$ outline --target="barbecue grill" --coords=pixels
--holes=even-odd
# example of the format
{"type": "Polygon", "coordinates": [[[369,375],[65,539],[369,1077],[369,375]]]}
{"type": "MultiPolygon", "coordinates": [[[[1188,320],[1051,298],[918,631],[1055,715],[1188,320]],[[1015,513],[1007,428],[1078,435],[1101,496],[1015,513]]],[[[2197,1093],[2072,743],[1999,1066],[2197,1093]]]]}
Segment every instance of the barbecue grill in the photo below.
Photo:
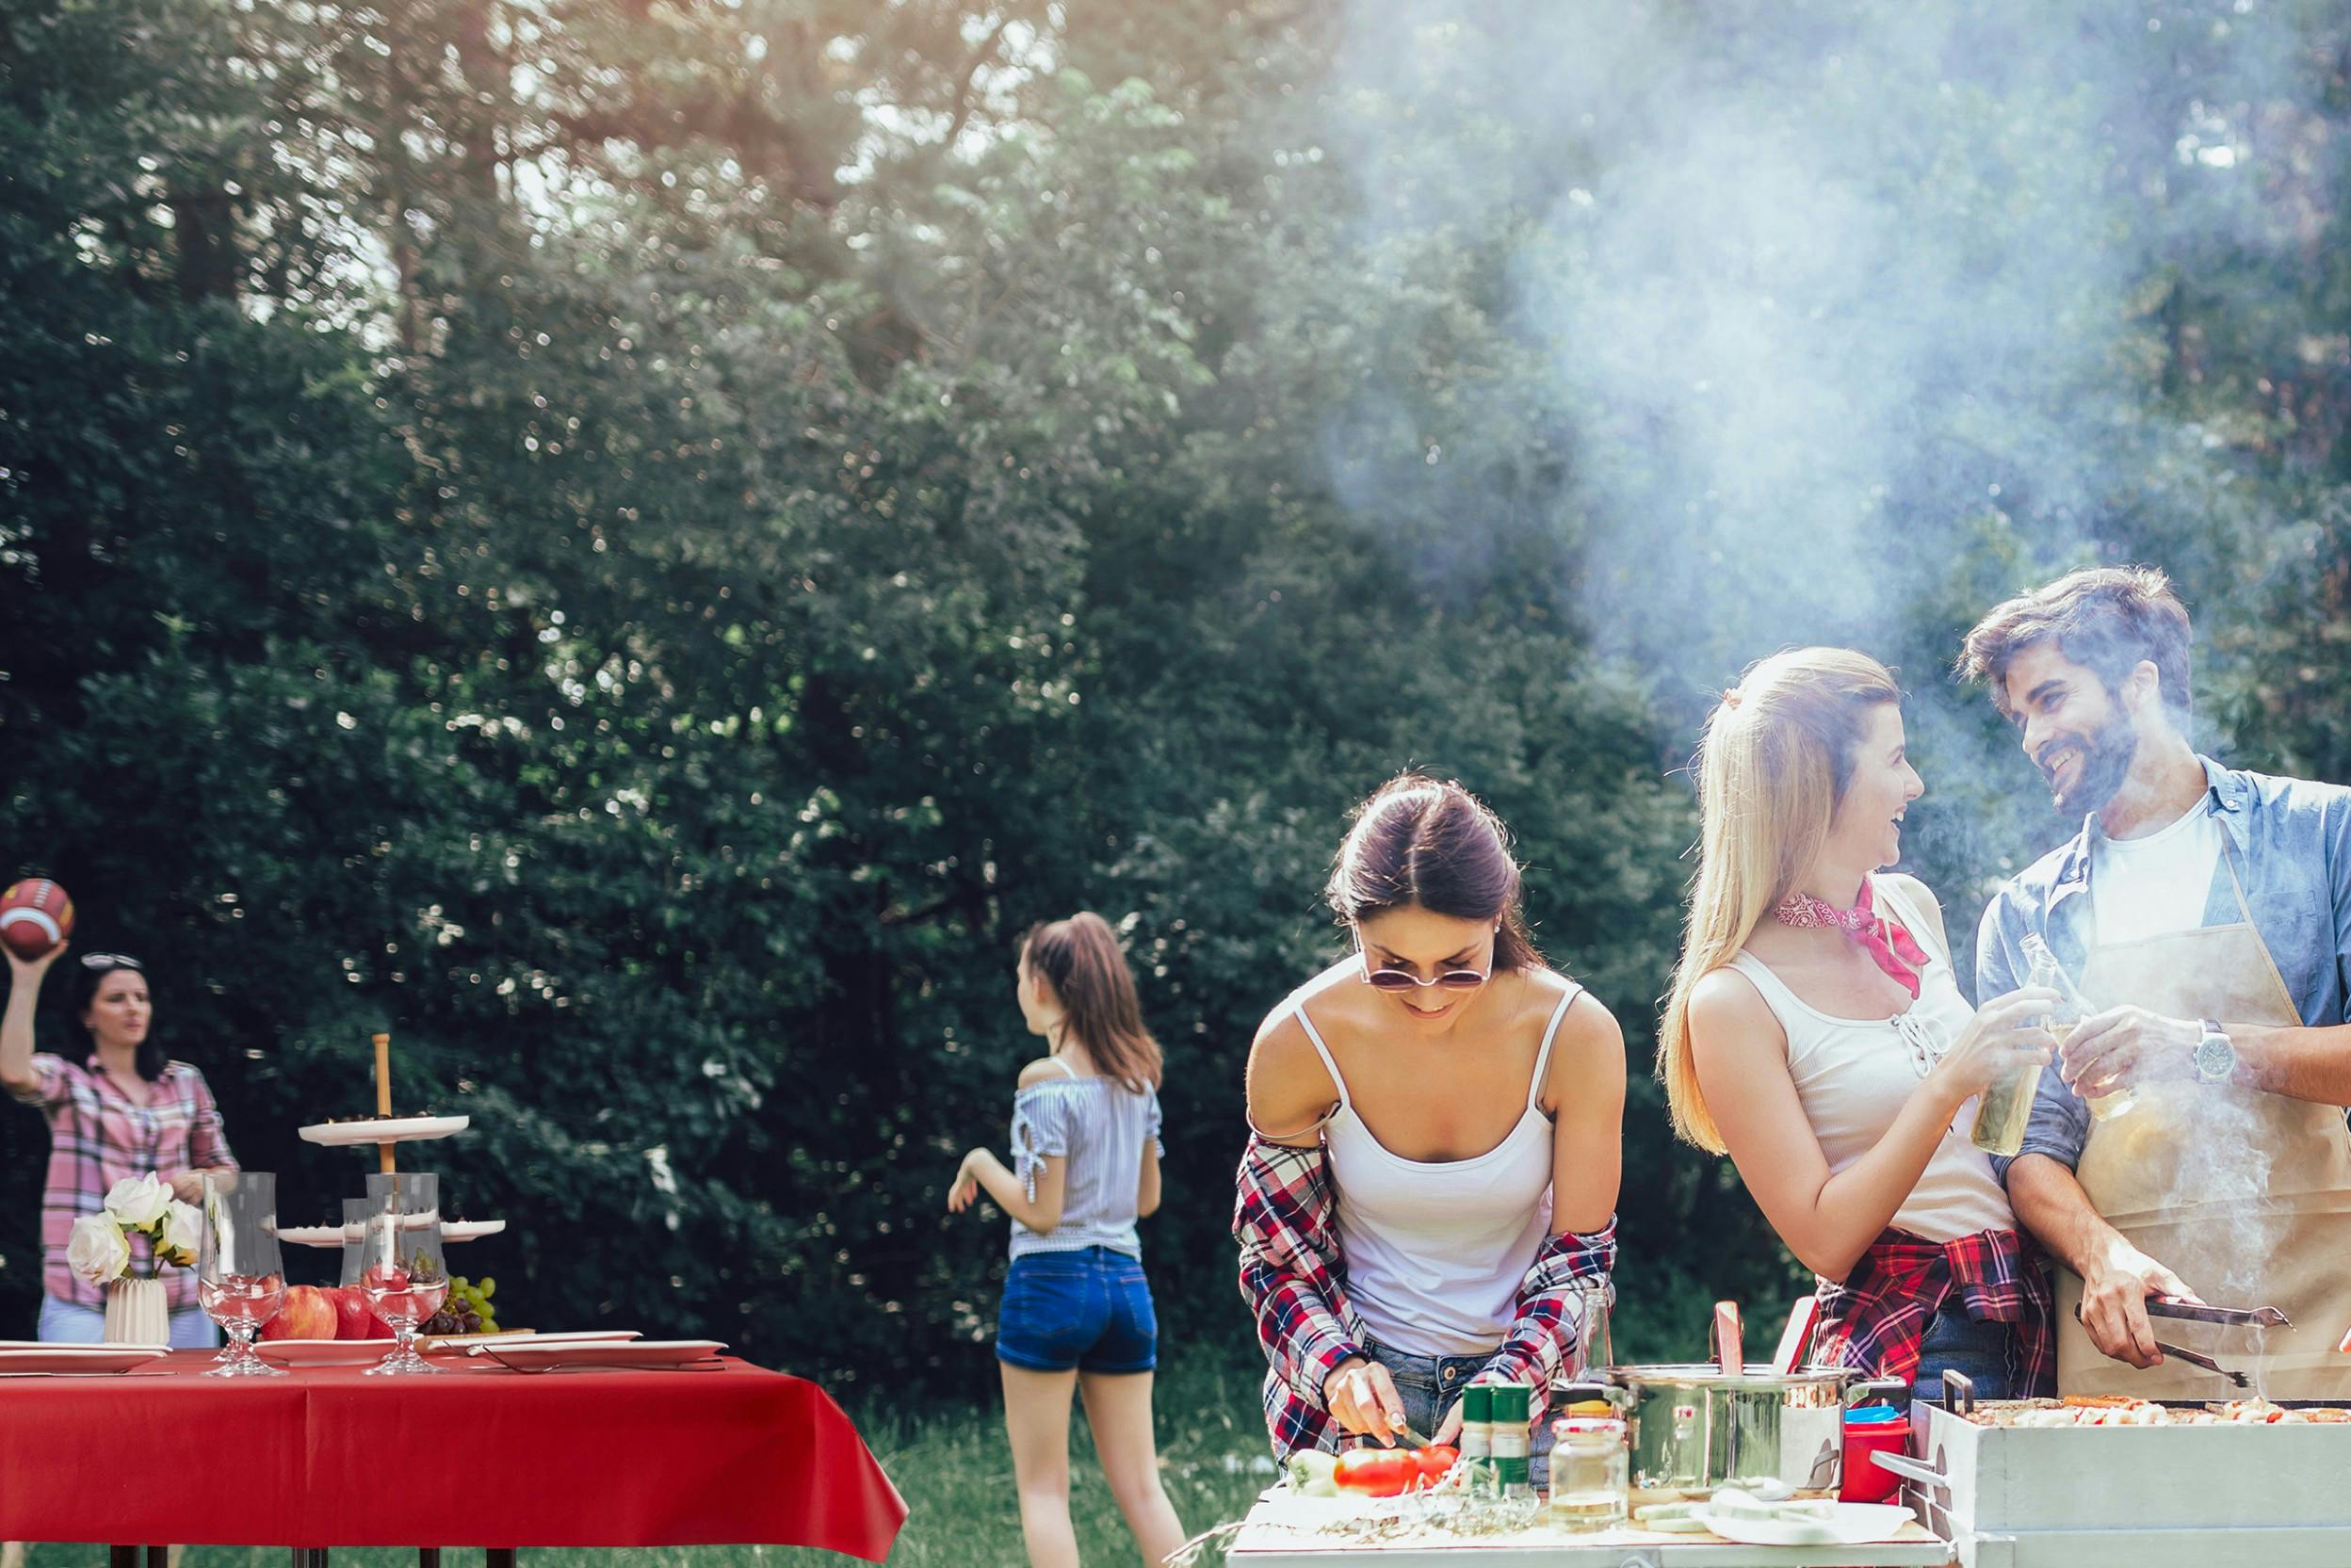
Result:
{"type": "MultiPolygon", "coordinates": [[[[1917,1399],[1912,1406],[1913,1458],[1876,1461],[1906,1478],[1904,1495],[1938,1535],[1955,1544],[1962,1568],[2197,1568],[2243,1562],[2268,1568],[2341,1568],[2351,1561],[2351,1424],[2019,1427],[1992,1425],[1973,1416],[2030,1406],[2031,1401],[1977,1404],[1968,1379],[1946,1372],[1943,1402],[1917,1399]]],[[[2279,1401],[2285,1409],[2344,1408],[2341,1401],[2279,1401]]],[[[2173,1409],[2202,1410],[2204,1401],[2159,1401],[2173,1409]]]]}

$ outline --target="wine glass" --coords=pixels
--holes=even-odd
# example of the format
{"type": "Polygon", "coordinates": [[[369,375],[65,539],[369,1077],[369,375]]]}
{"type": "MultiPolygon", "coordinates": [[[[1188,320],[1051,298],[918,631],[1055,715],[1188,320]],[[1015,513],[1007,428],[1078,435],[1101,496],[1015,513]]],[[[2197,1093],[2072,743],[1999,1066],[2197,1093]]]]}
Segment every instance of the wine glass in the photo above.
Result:
{"type": "Polygon", "coordinates": [[[434,1175],[370,1175],[370,1195],[359,1242],[359,1285],[378,1317],[395,1331],[397,1346],[369,1374],[421,1374],[441,1372],[414,1350],[416,1330],[438,1312],[448,1292],[434,1175]]]}
{"type": "Polygon", "coordinates": [[[368,1217],[381,1206],[381,1199],[348,1198],[341,1201],[342,1244],[338,1287],[358,1287],[360,1284],[362,1243],[368,1217]]]}
{"type": "Polygon", "coordinates": [[[284,1370],[264,1363],[252,1350],[254,1336],[283,1307],[285,1289],[276,1221],[274,1174],[243,1172],[229,1186],[206,1174],[200,1219],[199,1299],[205,1313],[230,1338],[229,1358],[204,1376],[282,1376],[284,1370]]]}

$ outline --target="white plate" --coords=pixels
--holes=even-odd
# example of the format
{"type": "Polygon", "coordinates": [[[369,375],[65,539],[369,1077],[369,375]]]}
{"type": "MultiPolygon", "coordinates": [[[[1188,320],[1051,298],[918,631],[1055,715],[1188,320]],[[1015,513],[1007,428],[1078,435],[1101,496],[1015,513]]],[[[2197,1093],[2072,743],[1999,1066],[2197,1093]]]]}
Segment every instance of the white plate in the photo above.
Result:
{"type": "Polygon", "coordinates": [[[280,1227],[278,1234],[281,1242],[321,1248],[339,1248],[346,1244],[347,1237],[343,1227],[334,1225],[280,1227]]]}
{"type": "Polygon", "coordinates": [[[1700,1508],[1693,1515],[1711,1533],[1739,1544],[1773,1546],[1809,1545],[1853,1545],[1891,1541],[1914,1519],[1910,1510],[1900,1505],[1837,1503],[1827,1519],[1800,1521],[1775,1521],[1731,1518],[1700,1508]]]}
{"type": "Polygon", "coordinates": [[[390,1120],[324,1123],[299,1128],[302,1140],[328,1146],[369,1146],[392,1142],[444,1139],[466,1128],[470,1122],[467,1116],[401,1117],[390,1120]]]}
{"type": "Polygon", "coordinates": [[[532,1343],[546,1336],[533,1335],[512,1343],[477,1344],[468,1350],[468,1356],[495,1361],[515,1367],[555,1367],[573,1365],[602,1366],[671,1366],[711,1360],[727,1348],[723,1343],[705,1340],[654,1341],[590,1341],[573,1340],[532,1343]]]}
{"type": "Polygon", "coordinates": [[[499,1331],[499,1333],[429,1336],[435,1345],[462,1350],[478,1345],[505,1346],[520,1344],[543,1345],[586,1342],[624,1342],[642,1339],[641,1332],[631,1330],[542,1332],[530,1330],[499,1331]]]}
{"type": "MultiPolygon", "coordinates": [[[[278,1234],[283,1242],[324,1249],[338,1249],[358,1238],[358,1233],[346,1227],[321,1225],[281,1228],[278,1234]]],[[[441,1229],[445,1243],[462,1242],[503,1232],[507,1221],[496,1220],[475,1221],[445,1221],[441,1229]]]]}
{"type": "Polygon", "coordinates": [[[41,1342],[0,1342],[0,1373],[67,1372],[93,1373],[119,1372],[151,1362],[169,1353],[169,1346],[41,1344],[41,1342]]]}
{"type": "Polygon", "coordinates": [[[254,1348],[262,1359],[289,1366],[357,1365],[380,1362],[396,1347],[391,1338],[337,1340],[283,1338],[258,1341],[254,1348]]]}

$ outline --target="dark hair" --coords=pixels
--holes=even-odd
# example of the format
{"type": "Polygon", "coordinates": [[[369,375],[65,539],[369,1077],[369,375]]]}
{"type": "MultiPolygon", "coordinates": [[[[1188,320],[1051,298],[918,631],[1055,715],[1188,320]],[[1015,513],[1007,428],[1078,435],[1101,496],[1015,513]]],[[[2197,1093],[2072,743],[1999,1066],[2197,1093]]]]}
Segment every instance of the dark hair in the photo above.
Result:
{"type": "Polygon", "coordinates": [[[1414,906],[1454,919],[1499,921],[1493,968],[1499,971],[1542,965],[1521,907],[1521,869],[1510,851],[1508,830],[1495,814],[1457,783],[1408,772],[1388,782],[1357,808],[1327,884],[1326,900],[1340,922],[1352,928],[1386,911],[1414,906]]]}
{"type": "Polygon", "coordinates": [[[1048,982],[1064,1009],[1065,1027],[1080,1041],[1097,1067],[1136,1093],[1161,1081],[1163,1059],[1160,1046],[1143,1023],[1134,978],[1111,926],[1098,913],[1082,911],[1064,919],[1032,926],[1022,941],[1022,956],[1030,970],[1048,982]]]}
{"type": "MultiPolygon", "coordinates": [[[[144,966],[138,960],[122,954],[86,953],[73,967],[69,993],[69,1026],[83,1034],[85,1050],[94,1050],[94,1041],[83,1022],[105,979],[115,974],[127,971],[145,977],[144,966]]],[[[148,1035],[136,1048],[135,1066],[140,1077],[151,1082],[160,1079],[169,1061],[151,1024],[148,1035]]]]}
{"type": "Polygon", "coordinates": [[[2064,656],[2090,669],[2113,693],[2142,660],[2155,663],[2164,700],[2182,717],[2191,713],[2188,613],[2163,573],[2148,567],[2082,569],[1998,606],[1967,635],[1956,669],[1965,678],[1988,682],[1994,703],[2003,717],[2013,718],[2004,683],[2008,666],[2025,649],[2053,639],[2064,656]]]}

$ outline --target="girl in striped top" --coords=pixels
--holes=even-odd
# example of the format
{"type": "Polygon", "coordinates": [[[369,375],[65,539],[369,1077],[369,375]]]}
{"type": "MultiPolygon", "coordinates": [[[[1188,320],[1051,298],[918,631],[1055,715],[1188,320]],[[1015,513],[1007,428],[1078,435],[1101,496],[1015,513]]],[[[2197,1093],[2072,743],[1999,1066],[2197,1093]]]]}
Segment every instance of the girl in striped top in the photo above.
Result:
{"type": "Polygon", "coordinates": [[[1030,930],[1015,966],[1016,997],[1028,1028],[1047,1041],[1048,1054],[1020,1073],[1012,1123],[1013,1168],[983,1147],[967,1153],[948,1195],[949,1213],[968,1208],[981,1188],[1011,1219],[1010,1265],[998,1323],[997,1350],[1025,1540],[1032,1565],[1078,1563],[1069,1511],[1068,1425],[1073,1390],[1081,1392],[1105,1476],[1146,1562],[1159,1562],[1182,1544],[1184,1534],[1159,1480],[1151,1405],[1157,1319],[1142,1263],[1136,1221],[1159,1206],[1161,1053],[1142,1021],[1132,976],[1111,926],[1096,913],[1083,913],[1030,930]]]}

